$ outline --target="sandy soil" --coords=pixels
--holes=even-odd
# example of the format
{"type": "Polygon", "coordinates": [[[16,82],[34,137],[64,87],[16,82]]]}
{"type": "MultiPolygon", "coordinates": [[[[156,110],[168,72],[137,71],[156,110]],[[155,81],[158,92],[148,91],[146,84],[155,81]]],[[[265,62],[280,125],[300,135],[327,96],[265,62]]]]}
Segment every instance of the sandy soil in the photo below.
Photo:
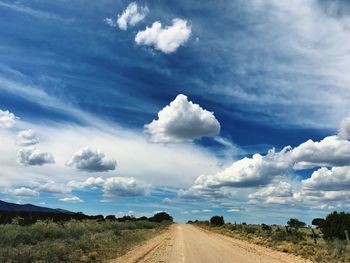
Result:
{"type": "Polygon", "coordinates": [[[235,262],[240,263],[292,263],[311,262],[296,257],[292,255],[276,251],[263,247],[208,231],[202,229],[191,225],[174,224],[166,231],[162,234],[150,240],[129,252],[125,255],[109,262],[114,263],[124,263],[145,262],[150,263],[154,262],[175,263],[231,263],[235,262]]]}

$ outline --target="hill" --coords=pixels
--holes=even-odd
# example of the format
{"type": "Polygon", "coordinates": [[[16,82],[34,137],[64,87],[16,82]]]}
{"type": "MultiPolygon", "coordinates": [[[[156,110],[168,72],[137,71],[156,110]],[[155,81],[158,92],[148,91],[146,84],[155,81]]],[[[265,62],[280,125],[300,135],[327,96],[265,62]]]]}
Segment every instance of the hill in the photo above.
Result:
{"type": "Polygon", "coordinates": [[[30,204],[19,204],[11,203],[0,200],[0,211],[3,212],[36,212],[55,213],[61,213],[72,214],[72,212],[66,210],[60,209],[55,209],[44,207],[34,205],[30,204]]]}

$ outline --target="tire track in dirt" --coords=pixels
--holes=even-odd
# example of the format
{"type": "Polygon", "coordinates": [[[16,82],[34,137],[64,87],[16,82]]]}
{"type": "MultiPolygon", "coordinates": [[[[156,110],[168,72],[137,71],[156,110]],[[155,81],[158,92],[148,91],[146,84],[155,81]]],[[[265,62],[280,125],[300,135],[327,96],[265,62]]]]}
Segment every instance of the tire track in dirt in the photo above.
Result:
{"type": "Polygon", "coordinates": [[[201,229],[192,225],[173,224],[167,231],[137,247],[123,256],[109,262],[111,263],[134,263],[138,262],[157,263],[216,263],[230,263],[234,262],[241,263],[306,263],[311,262],[285,253],[284,253],[236,239],[201,229]]]}

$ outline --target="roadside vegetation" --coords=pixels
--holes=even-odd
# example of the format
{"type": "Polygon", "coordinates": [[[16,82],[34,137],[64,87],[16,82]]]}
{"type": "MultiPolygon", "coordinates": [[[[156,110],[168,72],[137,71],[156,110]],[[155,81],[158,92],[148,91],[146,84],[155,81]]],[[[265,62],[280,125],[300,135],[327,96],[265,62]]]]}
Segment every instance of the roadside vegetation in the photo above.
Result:
{"type": "Polygon", "coordinates": [[[294,254],[310,260],[314,262],[350,262],[350,246],[346,236],[346,231],[350,231],[350,213],[339,212],[333,212],[324,219],[318,218],[313,220],[314,227],[309,226],[295,218],[291,218],[285,226],[261,224],[261,225],[241,223],[225,223],[224,218],[219,216],[214,216],[208,221],[188,221],[191,223],[208,230],[236,238],[244,240],[280,251],[294,254]]]}
{"type": "Polygon", "coordinates": [[[108,259],[119,257],[124,254],[134,246],[143,241],[153,237],[168,227],[172,222],[172,217],[165,213],[159,213],[150,218],[143,217],[139,218],[128,216],[117,218],[113,215],[105,217],[101,216],[78,220],[79,219],[66,219],[64,214],[62,220],[42,217],[38,220],[32,213],[22,214],[22,217],[16,216],[0,215],[1,222],[0,227],[0,262],[9,263],[54,262],[102,262],[108,259]]]}

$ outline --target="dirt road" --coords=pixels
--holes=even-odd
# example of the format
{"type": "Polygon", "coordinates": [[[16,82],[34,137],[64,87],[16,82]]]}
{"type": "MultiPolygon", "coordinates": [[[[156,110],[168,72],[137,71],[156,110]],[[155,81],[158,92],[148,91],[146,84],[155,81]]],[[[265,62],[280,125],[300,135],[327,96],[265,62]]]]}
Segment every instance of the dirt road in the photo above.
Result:
{"type": "Polygon", "coordinates": [[[207,231],[191,225],[174,224],[164,233],[150,240],[144,244],[131,251],[122,257],[110,262],[117,263],[151,262],[178,263],[235,263],[233,262],[242,263],[294,263],[309,262],[284,253],[283,253],[235,239],[207,231]]]}

